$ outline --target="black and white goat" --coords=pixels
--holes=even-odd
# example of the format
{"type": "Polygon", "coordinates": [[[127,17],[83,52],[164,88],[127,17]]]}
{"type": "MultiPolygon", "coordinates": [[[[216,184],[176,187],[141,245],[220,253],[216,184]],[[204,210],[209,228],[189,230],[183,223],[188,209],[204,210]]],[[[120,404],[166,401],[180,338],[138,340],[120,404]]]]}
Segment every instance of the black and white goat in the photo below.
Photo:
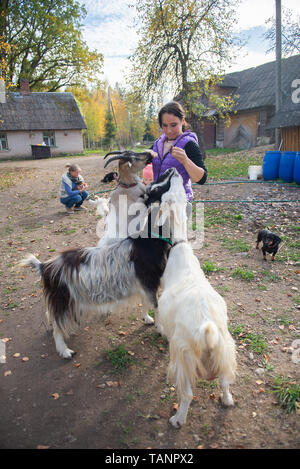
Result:
{"type": "MultiPolygon", "coordinates": [[[[157,309],[157,293],[166,264],[170,245],[165,241],[156,237],[151,238],[151,206],[144,232],[133,238],[129,237],[116,244],[102,247],[94,247],[82,248],[65,251],[55,258],[45,262],[41,262],[32,254],[19,263],[24,266],[29,265],[37,270],[41,277],[47,308],[47,319],[53,327],[53,335],[58,353],[65,358],[71,358],[75,351],[68,348],[64,339],[71,333],[75,326],[79,326],[89,313],[106,314],[136,295],[141,296],[143,305],[143,317],[146,323],[153,323],[153,319],[146,313],[150,308],[157,309]]],[[[160,201],[163,185],[158,192],[154,186],[156,198],[148,191],[148,199],[160,201]]],[[[166,191],[172,173],[168,172],[164,177],[166,191]]]]}
{"type": "Polygon", "coordinates": [[[125,238],[130,234],[128,230],[131,220],[137,216],[136,210],[144,208],[143,197],[146,188],[139,176],[139,174],[144,167],[152,161],[152,156],[151,151],[146,151],[141,153],[137,153],[132,151],[115,151],[105,155],[104,159],[111,156],[106,162],[104,168],[114,161],[118,161],[118,169],[119,175],[117,187],[111,193],[109,200],[105,198],[96,198],[94,201],[90,200],[90,203],[95,205],[99,214],[106,217],[104,235],[97,230],[97,234],[101,236],[97,246],[103,246],[117,242],[125,238]]]}
{"type": "Polygon", "coordinates": [[[171,179],[170,190],[162,195],[160,209],[162,213],[161,218],[170,217],[171,221],[173,246],[170,251],[167,264],[162,279],[162,293],[158,301],[158,311],[156,317],[158,331],[168,338],[170,351],[170,361],[168,369],[168,377],[170,381],[175,383],[180,403],[177,413],[169,419],[171,424],[177,428],[186,422],[187,413],[193,397],[192,387],[196,380],[200,378],[210,380],[218,377],[222,391],[222,401],[224,405],[229,406],[233,405],[233,400],[228,386],[234,381],[236,368],[235,345],[227,327],[227,311],[225,301],[214,289],[207,280],[191,247],[187,241],[185,193],[180,176],[177,172],[171,179]]]}

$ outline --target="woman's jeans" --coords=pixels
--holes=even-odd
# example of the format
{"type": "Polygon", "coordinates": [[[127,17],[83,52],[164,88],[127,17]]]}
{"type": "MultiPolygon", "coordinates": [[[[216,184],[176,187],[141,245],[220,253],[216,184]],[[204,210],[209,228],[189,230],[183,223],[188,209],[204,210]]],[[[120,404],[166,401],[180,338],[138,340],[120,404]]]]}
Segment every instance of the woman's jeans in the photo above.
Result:
{"type": "Polygon", "coordinates": [[[79,194],[73,196],[69,196],[64,198],[60,198],[61,203],[65,205],[68,208],[74,207],[72,206],[75,205],[75,207],[79,207],[88,196],[88,192],[86,191],[84,191],[79,194]]]}

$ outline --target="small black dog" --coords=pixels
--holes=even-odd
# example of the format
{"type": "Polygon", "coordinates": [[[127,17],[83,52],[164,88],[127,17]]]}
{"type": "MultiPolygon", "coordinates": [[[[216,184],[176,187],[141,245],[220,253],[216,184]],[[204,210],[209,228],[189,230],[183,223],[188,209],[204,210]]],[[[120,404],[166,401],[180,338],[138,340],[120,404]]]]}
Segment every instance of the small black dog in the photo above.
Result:
{"type": "Polygon", "coordinates": [[[281,238],[268,230],[264,229],[258,232],[257,240],[256,245],[256,249],[259,249],[258,244],[263,241],[262,251],[263,255],[263,258],[266,262],[266,252],[272,254],[272,261],[274,261],[275,255],[276,254],[278,250],[279,244],[281,242],[281,238]]]}
{"type": "Polygon", "coordinates": [[[107,174],[106,174],[102,180],[100,181],[104,183],[115,181],[113,180],[117,180],[118,177],[118,173],[116,172],[111,172],[107,174]]]}

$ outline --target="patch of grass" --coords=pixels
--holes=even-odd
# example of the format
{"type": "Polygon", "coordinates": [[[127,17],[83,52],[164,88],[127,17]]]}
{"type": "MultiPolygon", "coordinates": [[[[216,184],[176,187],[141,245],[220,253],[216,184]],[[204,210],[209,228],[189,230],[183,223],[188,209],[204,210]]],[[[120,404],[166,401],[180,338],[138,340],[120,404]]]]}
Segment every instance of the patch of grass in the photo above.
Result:
{"type": "Polygon", "coordinates": [[[73,229],[65,230],[64,234],[66,235],[69,235],[76,232],[76,228],[71,228],[73,229]]]}
{"type": "Polygon", "coordinates": [[[243,217],[241,213],[234,211],[236,210],[227,211],[223,209],[217,208],[205,207],[204,218],[204,226],[208,228],[208,227],[216,225],[225,225],[236,226],[243,217]]]}
{"type": "Polygon", "coordinates": [[[284,408],[288,414],[289,413],[296,412],[300,407],[300,382],[293,381],[292,379],[283,377],[284,376],[280,375],[275,377],[273,382],[271,386],[273,391],[276,395],[279,401],[280,406],[284,408]]]}
{"type": "Polygon", "coordinates": [[[222,245],[226,248],[232,252],[248,252],[250,249],[249,244],[244,241],[240,239],[234,239],[225,237],[225,238],[222,239],[222,245]]]}
{"type": "Polygon", "coordinates": [[[208,152],[205,162],[210,178],[221,179],[231,179],[237,177],[248,177],[248,169],[249,165],[261,165],[262,163],[263,155],[259,156],[247,156],[242,152],[237,152],[234,155],[235,150],[231,150],[229,153],[222,149],[222,155],[218,156],[215,154],[211,154],[208,152]]]}
{"type": "Polygon", "coordinates": [[[28,175],[31,171],[31,170],[23,168],[7,169],[9,168],[1,168],[0,188],[0,192],[1,191],[8,189],[8,188],[13,186],[20,182],[20,181],[26,177],[28,177],[28,175]]]}
{"type": "Polygon", "coordinates": [[[278,323],[280,323],[282,325],[288,326],[287,327],[293,323],[293,321],[289,319],[287,315],[283,315],[281,316],[277,318],[276,318],[278,323]]]}
{"type": "Polygon", "coordinates": [[[202,263],[202,270],[207,274],[209,274],[213,272],[223,271],[225,269],[216,265],[214,262],[210,261],[207,260],[202,263]]]}
{"type": "Polygon", "coordinates": [[[275,282],[281,279],[280,278],[280,277],[272,272],[264,269],[259,272],[266,280],[271,282],[275,282]]]}
{"type": "Polygon", "coordinates": [[[129,355],[128,351],[124,345],[120,345],[111,350],[107,350],[107,356],[113,367],[118,371],[123,371],[131,365],[133,361],[133,356],[129,355]]]}
{"type": "Polygon", "coordinates": [[[254,274],[252,271],[238,267],[232,272],[232,276],[236,278],[241,278],[241,279],[249,282],[253,280],[254,278],[254,274]]]}
{"type": "Polygon", "coordinates": [[[243,343],[249,346],[249,348],[253,351],[257,353],[263,353],[267,350],[268,346],[265,342],[263,337],[261,334],[257,334],[251,331],[247,331],[244,325],[238,325],[234,327],[230,326],[229,328],[232,335],[236,337],[243,343]]]}

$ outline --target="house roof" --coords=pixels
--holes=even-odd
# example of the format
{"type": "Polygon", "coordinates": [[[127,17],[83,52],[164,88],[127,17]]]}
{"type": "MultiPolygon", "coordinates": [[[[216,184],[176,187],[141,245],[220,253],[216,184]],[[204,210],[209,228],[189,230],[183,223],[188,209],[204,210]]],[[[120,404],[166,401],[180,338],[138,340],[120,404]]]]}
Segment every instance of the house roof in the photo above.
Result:
{"type": "MultiPolygon", "coordinates": [[[[239,95],[234,110],[238,111],[247,110],[270,106],[275,107],[275,94],[276,60],[256,67],[244,70],[239,72],[235,72],[225,75],[220,87],[225,88],[231,88],[231,93],[239,95]]],[[[282,85],[283,105],[287,106],[290,104],[292,91],[291,84],[295,79],[300,78],[300,54],[282,60],[282,85]]],[[[297,108],[291,106],[292,113],[297,108]]]]}
{"type": "Polygon", "coordinates": [[[0,103],[0,131],[16,130],[20,131],[37,130],[66,130],[87,128],[74,97],[72,93],[66,92],[33,92],[28,95],[22,95],[21,93],[13,92],[7,94],[6,103],[0,103]]]}

